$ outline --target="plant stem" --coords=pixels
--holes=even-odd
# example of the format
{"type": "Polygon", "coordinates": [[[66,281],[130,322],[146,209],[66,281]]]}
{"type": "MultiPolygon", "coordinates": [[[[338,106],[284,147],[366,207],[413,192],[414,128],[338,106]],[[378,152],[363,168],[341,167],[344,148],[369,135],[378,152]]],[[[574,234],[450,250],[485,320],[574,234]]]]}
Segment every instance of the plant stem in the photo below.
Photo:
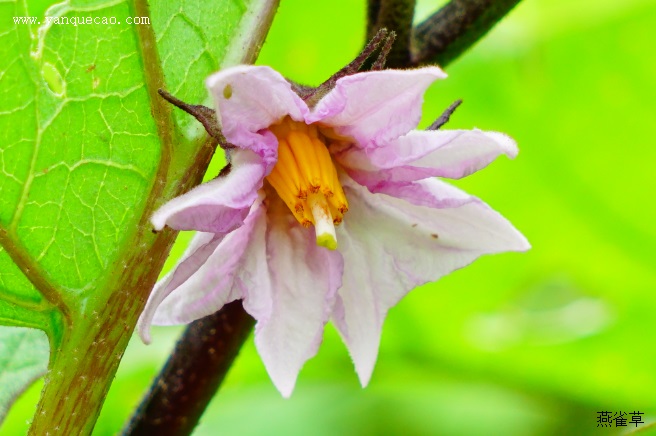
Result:
{"type": "Polygon", "coordinates": [[[434,63],[445,66],[454,60],[480,39],[516,5],[521,0],[452,0],[440,10],[416,27],[414,34],[412,64],[419,65],[434,63]]]}
{"type": "MultiPolygon", "coordinates": [[[[37,436],[46,435],[86,435],[91,433],[105,397],[140,313],[173,244],[177,232],[167,228],[153,235],[148,219],[155,205],[150,204],[134,237],[134,246],[138,247],[125,262],[120,279],[115,283],[107,299],[97,298],[88,302],[89,308],[84,315],[75,313],[56,351],[57,358],[51,360],[44,388],[29,434],[37,436]]],[[[217,145],[215,140],[209,138],[194,157],[194,165],[174,184],[164,189],[173,189],[174,193],[166,192],[166,198],[180,195],[200,183],[217,145]]],[[[168,171],[176,171],[175,167],[168,171]]]]}
{"type": "MultiPolygon", "coordinates": [[[[29,431],[29,435],[87,435],[91,433],[114,375],[149,293],[156,281],[178,232],[166,229],[154,235],[149,219],[155,209],[165,201],[186,192],[200,183],[218,143],[214,138],[201,139],[188,143],[179,143],[169,104],[159,97],[156,90],[166,87],[157,48],[157,42],[151,26],[135,26],[135,32],[144,61],[146,86],[150,98],[152,114],[157,124],[162,150],[159,166],[138,225],[126,230],[133,243],[123,251],[123,261],[111,265],[112,273],[97,284],[97,291],[72,310],[60,342],[50,346],[55,348],[36,413],[29,431]]],[[[254,60],[265,37],[279,0],[258,0],[246,13],[235,30],[238,34],[227,49],[222,62],[250,63],[254,60]]],[[[133,0],[129,3],[134,16],[150,16],[147,0],[133,0]]],[[[35,277],[28,276],[38,288],[43,288],[35,277]]]]}
{"type": "Polygon", "coordinates": [[[252,328],[254,321],[244,310],[241,301],[235,301],[223,307],[219,312],[196,321],[189,325],[180,339],[166,365],[155,379],[148,394],[144,399],[123,434],[132,436],[141,435],[187,435],[191,433],[211,399],[220,385],[252,328]]]}
{"type": "Polygon", "coordinates": [[[438,130],[449,121],[451,116],[458,107],[462,104],[462,100],[458,99],[447,108],[438,119],[431,124],[426,130],[438,130]]]}
{"type": "Polygon", "coordinates": [[[376,29],[377,22],[381,4],[381,0],[367,0],[367,15],[366,34],[366,38],[369,42],[376,34],[379,29],[376,29]]]}
{"type": "Polygon", "coordinates": [[[368,22],[367,35],[368,39],[373,38],[377,31],[384,28],[391,32],[395,32],[396,39],[387,57],[386,65],[390,68],[402,68],[407,67],[410,63],[411,57],[410,50],[412,31],[412,22],[414,14],[415,4],[415,0],[378,0],[380,1],[370,2],[368,8],[368,22]]]}

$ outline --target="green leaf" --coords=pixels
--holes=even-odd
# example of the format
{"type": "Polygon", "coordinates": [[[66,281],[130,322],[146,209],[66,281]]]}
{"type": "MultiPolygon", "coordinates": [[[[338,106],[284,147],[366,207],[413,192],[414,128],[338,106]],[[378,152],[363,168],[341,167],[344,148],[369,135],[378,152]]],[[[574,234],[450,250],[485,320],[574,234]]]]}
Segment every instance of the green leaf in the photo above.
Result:
{"type": "Polygon", "coordinates": [[[38,309],[44,305],[44,298],[13,262],[5,250],[0,246],[0,294],[4,297],[0,302],[0,323],[17,324],[23,322],[27,325],[34,324],[30,326],[45,329],[45,326],[36,320],[38,309]]]}
{"type": "Polygon", "coordinates": [[[0,422],[4,419],[12,403],[26,388],[31,383],[46,372],[48,359],[48,341],[46,335],[38,330],[26,328],[18,328],[0,327],[0,387],[0,422]]]}
{"type": "Polygon", "coordinates": [[[0,25],[0,45],[4,50],[0,62],[0,308],[0,324],[39,328],[47,333],[53,350],[50,366],[53,375],[46,384],[40,408],[49,412],[37,415],[33,432],[38,433],[54,422],[69,434],[89,431],[148,294],[162,266],[176,234],[168,230],[154,236],[147,220],[159,204],[199,183],[215,146],[193,119],[169,107],[156,93],[162,87],[188,102],[201,103],[208,99],[203,79],[221,66],[254,61],[278,2],[273,0],[149,2],[143,0],[75,1],[62,2],[1,2],[0,13],[3,17],[35,16],[35,24],[21,24],[5,18],[0,25]],[[79,24],[87,19],[108,18],[109,24],[79,24]],[[139,16],[149,24],[129,25],[126,19],[139,16]],[[63,395],[72,399],[62,407],[54,405],[63,395]]]}
{"type": "MultiPolygon", "coordinates": [[[[6,66],[5,73],[14,82],[12,87],[3,87],[1,129],[3,154],[11,166],[0,176],[3,186],[10,194],[4,197],[0,222],[16,250],[22,250],[30,262],[38,263],[45,273],[49,282],[64,296],[72,301],[79,301],[96,290],[96,285],[111,272],[109,265],[116,262],[128,232],[123,231],[138,219],[157,167],[161,152],[155,121],[150,114],[148,90],[135,35],[132,31],[110,31],[100,38],[96,26],[43,25],[38,27],[16,26],[15,31],[3,34],[1,44],[13,48],[14,61],[6,66]]],[[[67,7],[50,9],[56,16],[72,18],[93,13],[121,17],[131,15],[127,3],[89,9],[83,13],[70,13],[67,7]]],[[[19,9],[5,15],[18,15],[19,9]]]]}

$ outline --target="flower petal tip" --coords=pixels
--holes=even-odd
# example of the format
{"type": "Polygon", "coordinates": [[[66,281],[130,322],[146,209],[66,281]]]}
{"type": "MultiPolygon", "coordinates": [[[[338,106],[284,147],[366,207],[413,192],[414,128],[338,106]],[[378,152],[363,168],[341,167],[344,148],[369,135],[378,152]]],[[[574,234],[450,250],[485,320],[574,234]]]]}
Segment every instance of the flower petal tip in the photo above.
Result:
{"type": "Polygon", "coordinates": [[[500,252],[525,252],[533,248],[528,240],[520,231],[513,227],[511,227],[511,233],[509,233],[506,239],[506,245],[504,249],[497,251],[500,252]]]}
{"type": "Polygon", "coordinates": [[[430,72],[434,75],[436,79],[444,79],[448,77],[448,74],[445,72],[440,68],[436,66],[432,66],[430,67],[425,67],[424,69],[429,71],[430,72]]]}
{"type": "Polygon", "coordinates": [[[294,387],[290,387],[292,388],[284,390],[280,388],[278,388],[278,389],[284,399],[290,399],[293,392],[294,387]]]}
{"type": "Polygon", "coordinates": [[[138,334],[142,341],[145,345],[150,345],[152,341],[151,335],[150,332],[150,326],[149,324],[147,325],[140,320],[139,321],[137,328],[138,334]]]}
{"type": "Polygon", "coordinates": [[[294,390],[296,382],[296,376],[292,380],[288,377],[275,377],[271,376],[271,380],[276,388],[280,393],[283,398],[288,399],[290,398],[294,390]]]}
{"type": "Polygon", "coordinates": [[[362,388],[366,388],[371,380],[377,359],[378,355],[378,350],[380,338],[380,332],[383,330],[378,330],[377,338],[370,337],[366,343],[361,343],[359,348],[354,347],[354,343],[347,345],[354,363],[355,370],[362,388]]]}
{"type": "Polygon", "coordinates": [[[524,252],[529,250],[533,247],[532,246],[528,240],[521,234],[520,233],[521,239],[521,240],[517,251],[524,252]]]}
{"type": "Polygon", "coordinates": [[[495,141],[499,145],[501,150],[508,158],[513,159],[517,156],[519,151],[516,141],[509,136],[503,133],[497,132],[485,132],[485,135],[489,137],[495,141]]]}
{"type": "Polygon", "coordinates": [[[166,218],[162,213],[158,213],[162,210],[160,209],[154,214],[153,214],[150,220],[154,230],[156,231],[160,231],[165,227],[166,223],[166,218]]]}
{"type": "Polygon", "coordinates": [[[362,387],[362,388],[366,388],[370,381],[373,373],[374,365],[359,365],[361,366],[356,365],[356,372],[358,376],[359,381],[362,387]]]}

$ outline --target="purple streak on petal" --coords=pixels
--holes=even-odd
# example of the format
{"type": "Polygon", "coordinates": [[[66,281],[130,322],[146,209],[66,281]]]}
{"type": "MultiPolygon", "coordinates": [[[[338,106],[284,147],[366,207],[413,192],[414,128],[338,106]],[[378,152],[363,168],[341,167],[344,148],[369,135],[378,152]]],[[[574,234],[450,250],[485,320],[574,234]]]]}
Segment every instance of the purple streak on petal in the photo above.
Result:
{"type": "Polygon", "coordinates": [[[223,239],[201,267],[183,283],[173,290],[160,304],[153,319],[153,323],[157,325],[167,325],[188,323],[216,312],[225,304],[245,296],[240,281],[236,280],[242,273],[242,267],[247,260],[251,246],[258,246],[257,235],[264,233],[266,225],[266,210],[259,199],[253,206],[243,226],[230,233],[223,239]]]}
{"type": "Polygon", "coordinates": [[[255,344],[273,382],[284,397],[291,395],[299,372],[306,361],[316,354],[322,339],[324,326],[332,313],[337,289],[341,285],[342,259],[340,253],[317,246],[313,230],[304,228],[296,221],[279,199],[275,199],[276,205],[272,206],[273,211],[269,215],[269,225],[266,240],[267,248],[266,255],[270,277],[270,289],[250,289],[243,306],[258,321],[255,330],[255,344]]]}
{"type": "Polygon", "coordinates": [[[231,156],[232,168],[229,174],[198,186],[184,195],[175,198],[164,205],[152,216],[151,221],[156,230],[160,230],[166,225],[178,230],[194,230],[213,233],[228,233],[241,225],[257,196],[257,192],[262,186],[266,168],[261,158],[251,151],[241,150],[234,150],[231,156]]]}
{"type": "Polygon", "coordinates": [[[495,132],[484,132],[476,129],[472,130],[442,131],[413,131],[404,136],[400,137],[386,145],[375,149],[361,149],[356,144],[336,150],[334,154],[337,161],[347,169],[361,183],[367,183],[368,187],[372,182],[363,180],[410,181],[419,180],[423,178],[436,176],[456,179],[464,177],[485,167],[501,154],[514,158],[517,154],[517,147],[514,141],[506,135],[495,132]]]}
{"type": "Polygon", "coordinates": [[[454,208],[460,207],[472,202],[481,202],[478,198],[467,194],[459,189],[449,184],[438,179],[431,178],[412,182],[385,183],[376,185],[374,189],[369,189],[373,193],[385,194],[393,197],[402,198],[406,201],[415,205],[429,207],[437,209],[454,208]]]}
{"type": "Polygon", "coordinates": [[[265,129],[288,115],[298,121],[303,120],[309,110],[301,98],[291,89],[291,85],[280,74],[269,67],[261,66],[239,66],[220,71],[207,79],[206,84],[215,101],[219,121],[224,135],[229,142],[238,147],[249,149],[260,155],[268,166],[275,164],[277,153],[277,139],[265,129]]]}
{"type": "Polygon", "coordinates": [[[360,73],[339,79],[334,89],[321,99],[310,114],[306,118],[306,122],[320,122],[332,127],[341,135],[353,138],[362,147],[366,148],[383,146],[392,140],[405,134],[416,127],[420,119],[424,93],[428,86],[437,79],[447,77],[437,66],[411,70],[388,70],[360,73]]]}
{"type": "MultiPolygon", "coordinates": [[[[525,250],[529,248],[528,242],[507,220],[480,201],[471,201],[454,208],[436,208],[414,205],[416,191],[406,200],[382,194],[373,194],[344,175],[342,181],[349,203],[349,210],[337,234],[344,260],[344,285],[341,289],[333,318],[351,354],[362,384],[366,385],[370,378],[376,359],[382,325],[387,312],[410,290],[419,285],[436,280],[458,268],[464,267],[483,254],[525,250]]],[[[430,179],[414,188],[421,188],[444,204],[450,195],[454,196],[454,204],[458,204],[466,194],[454,192],[455,188],[446,189],[443,183],[430,179]]]]}
{"type": "Polygon", "coordinates": [[[164,277],[158,281],[151,293],[147,302],[144,310],[139,319],[137,327],[140,336],[145,344],[150,343],[150,328],[154,316],[157,309],[163,300],[173,291],[201,268],[208,258],[214,251],[224,236],[211,233],[202,233],[198,232],[194,237],[176,267],[164,277]]]}

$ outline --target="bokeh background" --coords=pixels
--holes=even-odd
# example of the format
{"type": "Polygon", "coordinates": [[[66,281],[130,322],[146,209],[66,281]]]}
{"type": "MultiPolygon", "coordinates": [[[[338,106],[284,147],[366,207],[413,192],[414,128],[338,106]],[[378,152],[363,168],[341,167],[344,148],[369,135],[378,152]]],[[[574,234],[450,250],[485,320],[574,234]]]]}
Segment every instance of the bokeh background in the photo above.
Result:
{"type": "MultiPolygon", "coordinates": [[[[656,421],[656,95],[656,3],[652,0],[525,0],[481,42],[446,69],[451,77],[432,86],[426,97],[423,125],[427,125],[458,97],[465,100],[447,127],[499,130],[517,139],[521,153],[514,162],[504,158],[456,184],[486,201],[516,225],[534,245],[529,253],[488,256],[436,283],[418,288],[391,311],[384,328],[379,358],[370,387],[361,390],[346,350],[330,325],[319,353],[302,371],[292,399],[282,399],[269,380],[250,338],[195,435],[381,435],[483,435],[618,434],[618,428],[597,428],[598,411],[644,412],[644,422],[656,421]]],[[[364,42],[365,1],[361,0],[284,0],[258,63],[271,65],[299,83],[317,84],[350,60],[364,42]]],[[[146,347],[135,337],[125,354],[94,434],[116,435],[162,365],[181,328],[161,328],[155,330],[154,344],[146,347]]],[[[43,383],[37,383],[23,395],[0,430],[2,434],[24,434],[43,383]]],[[[419,0],[416,20],[429,16],[442,1],[419,0]]],[[[182,235],[173,255],[179,255],[190,235],[182,235]]],[[[209,174],[215,175],[222,162],[218,158],[209,174]]]]}

